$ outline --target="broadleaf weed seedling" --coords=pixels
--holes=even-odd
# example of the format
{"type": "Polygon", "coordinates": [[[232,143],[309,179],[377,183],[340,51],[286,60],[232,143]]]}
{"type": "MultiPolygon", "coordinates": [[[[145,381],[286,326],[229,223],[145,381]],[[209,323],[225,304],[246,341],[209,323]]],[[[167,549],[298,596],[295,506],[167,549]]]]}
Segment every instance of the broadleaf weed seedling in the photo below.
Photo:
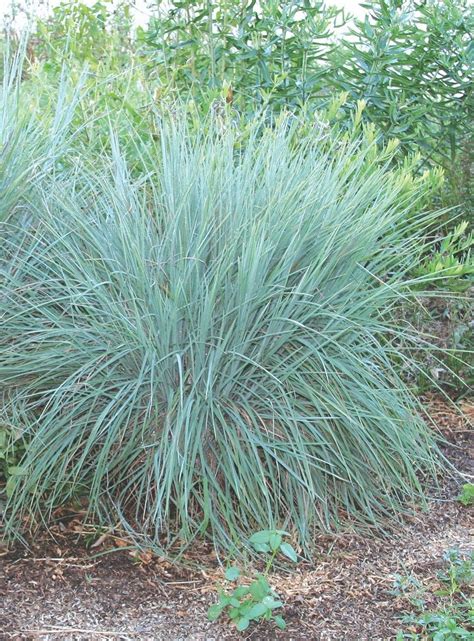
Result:
{"type": "Polygon", "coordinates": [[[249,542],[254,550],[259,553],[264,553],[268,555],[264,571],[256,575],[250,584],[244,584],[239,581],[242,575],[240,569],[234,565],[227,568],[225,574],[226,581],[233,583],[238,582],[231,592],[221,587],[218,591],[219,598],[218,602],[210,606],[207,614],[210,621],[216,620],[225,612],[240,632],[246,630],[252,621],[272,620],[279,629],[285,629],[286,625],[284,618],[274,612],[283,607],[283,603],[268,582],[268,576],[272,568],[277,555],[282,554],[295,563],[298,559],[296,552],[292,546],[283,540],[289,534],[281,530],[261,530],[250,537],[249,542]]]}
{"type": "Polygon", "coordinates": [[[409,603],[413,606],[420,609],[424,607],[425,603],[425,595],[426,589],[420,581],[411,573],[408,575],[395,574],[393,588],[389,593],[397,597],[402,597],[408,600],[409,603]]]}

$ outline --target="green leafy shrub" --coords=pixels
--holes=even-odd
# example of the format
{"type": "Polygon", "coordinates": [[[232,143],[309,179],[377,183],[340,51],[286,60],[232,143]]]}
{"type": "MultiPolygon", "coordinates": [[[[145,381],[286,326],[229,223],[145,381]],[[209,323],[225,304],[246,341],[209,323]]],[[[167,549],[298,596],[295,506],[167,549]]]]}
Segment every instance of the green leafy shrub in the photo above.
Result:
{"type": "Polygon", "coordinates": [[[272,0],[258,5],[254,2],[243,4],[238,0],[218,0],[199,2],[185,0],[181,2],[160,3],[148,26],[138,32],[138,43],[143,56],[153,62],[152,71],[162,82],[164,91],[176,91],[194,96],[200,101],[219,96],[224,87],[227,99],[235,104],[240,111],[251,114],[265,106],[275,110],[303,107],[306,101],[321,93],[322,79],[329,55],[337,46],[332,37],[334,20],[338,12],[320,2],[309,3],[303,0],[279,2],[272,0]]]}
{"type": "MultiPolygon", "coordinates": [[[[472,82],[474,10],[469,0],[372,0],[364,5],[368,12],[364,20],[355,20],[349,31],[340,12],[322,2],[292,1],[243,4],[237,0],[158,2],[150,10],[149,24],[134,30],[130,2],[122,2],[113,11],[108,2],[96,1],[91,7],[77,0],[59,4],[46,20],[40,20],[30,42],[32,55],[52,77],[65,62],[72,71],[85,63],[102,79],[90,113],[106,107],[114,111],[129,107],[143,117],[143,103],[137,108],[134,97],[147,87],[146,103],[153,94],[158,101],[193,98],[201,114],[228,102],[239,113],[251,117],[263,111],[275,114],[285,110],[311,115],[318,112],[343,91],[347,98],[337,118],[341,126],[350,129],[359,102],[364,101],[363,122],[375,124],[381,142],[399,138],[398,158],[420,152],[420,172],[427,166],[442,165],[447,177],[441,202],[446,206],[463,206],[465,219],[472,217],[472,126],[473,111],[472,82]],[[133,79],[126,73],[133,68],[133,79]]],[[[134,116],[136,128],[141,119],[134,116]]],[[[89,135],[93,145],[98,138],[89,135]]]]}
{"type": "Polygon", "coordinates": [[[364,120],[374,124],[385,141],[394,137],[401,140],[399,151],[403,154],[421,152],[423,165],[438,163],[446,169],[453,203],[472,202],[469,185],[472,174],[472,137],[470,125],[473,115],[472,80],[474,16],[473,5],[467,0],[373,0],[365,4],[367,14],[364,20],[356,20],[348,32],[337,11],[321,2],[268,2],[243,6],[235,0],[217,0],[212,2],[175,2],[160,6],[147,28],[140,31],[138,39],[143,56],[153,59],[152,73],[159,78],[164,90],[190,94],[207,104],[209,96],[219,97],[224,87],[226,96],[241,112],[254,113],[264,106],[272,110],[286,109],[312,111],[321,109],[335,93],[347,92],[346,122],[349,126],[358,101],[365,100],[364,120]]]}
{"type": "Polygon", "coordinates": [[[119,68],[127,66],[133,54],[132,35],[131,2],[120,2],[114,9],[108,0],[98,0],[91,5],[77,0],[57,3],[47,17],[36,21],[34,33],[31,38],[30,51],[34,60],[41,59],[48,70],[59,72],[65,63],[73,66],[85,64],[96,72],[103,66],[119,68]]]}
{"type": "Polygon", "coordinates": [[[471,72],[473,57],[472,37],[474,22],[474,11],[471,3],[466,0],[429,0],[425,1],[389,0],[374,0],[366,5],[368,10],[365,20],[356,20],[350,31],[351,37],[344,39],[342,47],[336,54],[346,59],[341,63],[336,61],[333,66],[337,71],[333,81],[340,90],[347,91],[353,102],[363,99],[368,104],[363,116],[369,121],[375,123],[384,136],[400,138],[404,151],[422,151],[426,160],[435,158],[448,169],[461,148],[472,117],[472,91],[471,72]]]}
{"type": "Polygon", "coordinates": [[[315,528],[332,529],[344,523],[382,525],[422,497],[421,475],[436,474],[439,458],[433,434],[417,413],[418,405],[392,366],[399,339],[409,334],[395,313],[400,302],[414,296],[410,273],[423,250],[423,229],[432,216],[408,214],[423,196],[423,182],[412,178],[409,167],[390,172],[390,153],[360,139],[336,138],[330,145],[325,128],[300,139],[288,118],[266,130],[257,122],[244,141],[232,121],[218,118],[199,131],[189,131],[184,116],[161,120],[156,155],[145,162],[156,169],[137,183],[130,177],[116,147],[110,175],[90,175],[79,169],[47,189],[33,212],[39,222],[30,230],[2,226],[0,380],[8,401],[5,414],[23,412],[29,445],[21,464],[28,472],[19,478],[9,504],[8,532],[17,532],[25,515],[46,520],[53,509],[86,488],[90,512],[115,525],[119,519],[132,534],[151,537],[157,546],[171,551],[201,535],[210,535],[216,546],[229,549],[257,528],[287,527],[309,551],[315,528]]]}
{"type": "Polygon", "coordinates": [[[438,248],[426,258],[422,262],[414,272],[419,275],[430,274],[437,274],[438,278],[442,279],[445,288],[450,286],[461,290],[469,288],[474,282],[474,256],[470,255],[474,245],[474,233],[469,233],[467,221],[462,221],[451,231],[446,234],[439,243],[438,248]],[[452,276],[458,276],[461,278],[449,279],[452,276]],[[448,281],[444,281],[444,275],[448,277],[448,281]]]}

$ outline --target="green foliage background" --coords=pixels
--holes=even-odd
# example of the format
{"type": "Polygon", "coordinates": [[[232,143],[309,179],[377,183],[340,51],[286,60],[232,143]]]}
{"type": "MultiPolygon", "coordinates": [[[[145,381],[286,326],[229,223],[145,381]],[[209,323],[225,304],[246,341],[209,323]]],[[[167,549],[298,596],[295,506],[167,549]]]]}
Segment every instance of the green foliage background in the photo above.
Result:
{"type": "MultiPolygon", "coordinates": [[[[56,7],[50,20],[38,24],[32,43],[33,54],[44,61],[43,67],[57,72],[65,60],[70,64],[82,65],[86,62],[99,78],[111,71],[119,76],[132,64],[143,85],[154,99],[192,97],[204,114],[215,101],[227,101],[240,113],[250,117],[265,110],[267,114],[288,110],[297,113],[303,111],[308,117],[327,106],[337,95],[344,94],[346,98],[338,120],[348,128],[359,101],[364,100],[363,120],[375,124],[380,139],[399,138],[399,155],[420,153],[420,169],[435,164],[443,167],[448,178],[445,202],[451,204],[466,203],[472,209],[473,118],[474,8],[468,0],[376,0],[366,4],[366,19],[347,23],[343,14],[320,1],[294,0],[243,3],[239,0],[155,2],[149,24],[134,31],[130,4],[125,2],[110,16],[107,2],[97,2],[90,8],[75,0],[56,7]]],[[[112,93],[122,96],[123,88],[119,84],[112,93]]]]}

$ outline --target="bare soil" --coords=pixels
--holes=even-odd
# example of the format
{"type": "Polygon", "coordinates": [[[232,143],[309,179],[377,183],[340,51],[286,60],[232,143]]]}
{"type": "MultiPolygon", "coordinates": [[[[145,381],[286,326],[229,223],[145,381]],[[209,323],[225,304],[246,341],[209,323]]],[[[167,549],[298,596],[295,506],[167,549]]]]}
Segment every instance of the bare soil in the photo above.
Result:
{"type": "Polygon", "coordinates": [[[443,552],[451,547],[466,552],[474,548],[474,511],[455,500],[461,483],[474,478],[474,450],[473,425],[474,407],[473,402],[463,401],[464,418],[443,401],[431,397],[428,402],[430,413],[451,444],[446,447],[446,454],[460,472],[447,478],[442,487],[432,491],[429,510],[409,519],[387,538],[364,537],[349,533],[317,539],[319,554],[312,564],[302,564],[292,573],[276,573],[271,581],[286,604],[283,613],[288,627],[282,632],[266,621],[239,635],[226,621],[213,623],[207,621],[206,610],[215,599],[215,588],[223,574],[210,549],[204,546],[195,550],[188,560],[189,566],[207,569],[180,568],[152,555],[119,547],[127,544],[114,534],[102,537],[76,517],[57,525],[54,537],[32,543],[29,550],[21,549],[0,552],[0,639],[7,641],[136,641],[182,640],[203,641],[235,639],[271,640],[372,641],[394,639],[397,631],[403,627],[400,618],[411,606],[403,596],[392,594],[395,575],[414,575],[426,588],[427,607],[436,606],[437,571],[441,567],[443,552]],[[95,548],[85,546],[88,541],[95,541],[95,548]]]}

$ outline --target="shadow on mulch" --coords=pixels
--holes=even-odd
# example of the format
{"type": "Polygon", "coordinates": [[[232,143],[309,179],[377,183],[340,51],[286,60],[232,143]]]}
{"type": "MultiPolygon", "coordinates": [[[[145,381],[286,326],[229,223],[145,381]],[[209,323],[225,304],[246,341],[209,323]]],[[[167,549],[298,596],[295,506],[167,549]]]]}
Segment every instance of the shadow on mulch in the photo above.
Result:
{"type": "MultiPolygon", "coordinates": [[[[462,476],[448,478],[444,486],[433,494],[428,511],[408,520],[388,539],[369,539],[352,534],[318,538],[320,554],[312,565],[301,565],[290,575],[277,574],[272,577],[273,585],[286,603],[284,611],[287,627],[282,633],[267,622],[241,634],[225,623],[207,621],[206,610],[215,599],[215,585],[223,578],[211,551],[204,547],[198,550],[201,571],[176,567],[147,553],[141,554],[125,549],[99,556],[97,552],[123,543],[118,538],[96,536],[96,548],[87,550],[84,544],[84,525],[79,520],[57,530],[54,541],[38,541],[28,550],[5,551],[0,559],[0,639],[7,641],[179,641],[207,641],[233,639],[271,640],[372,641],[393,639],[401,627],[400,616],[409,606],[404,598],[393,594],[394,575],[413,575],[422,583],[432,585],[445,550],[453,548],[468,552],[473,547],[474,519],[472,508],[465,508],[456,501],[462,476]]],[[[457,469],[472,477],[474,473],[474,444],[472,424],[438,398],[427,398],[429,412],[450,443],[444,451],[457,469]]],[[[463,409],[467,415],[474,412],[474,406],[468,403],[463,409]]]]}

